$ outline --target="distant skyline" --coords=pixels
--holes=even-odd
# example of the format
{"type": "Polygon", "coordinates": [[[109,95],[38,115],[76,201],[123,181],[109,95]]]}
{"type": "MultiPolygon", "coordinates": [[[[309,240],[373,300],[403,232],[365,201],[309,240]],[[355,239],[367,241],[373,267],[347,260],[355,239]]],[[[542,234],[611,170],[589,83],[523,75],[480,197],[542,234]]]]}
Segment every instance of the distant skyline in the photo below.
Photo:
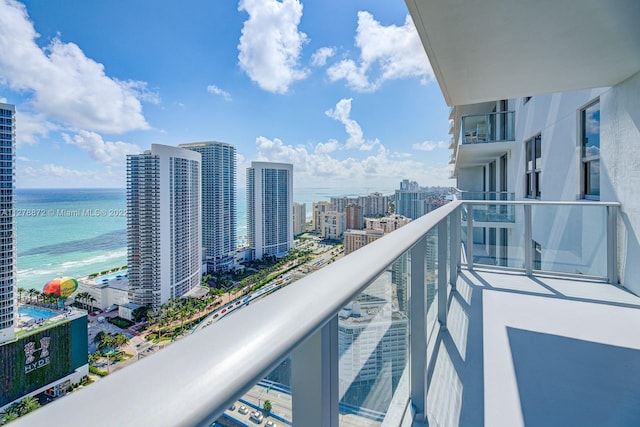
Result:
{"type": "Polygon", "coordinates": [[[56,2],[0,0],[0,101],[17,105],[17,188],[126,188],[126,154],[139,154],[155,143],[171,145],[203,141],[219,141],[233,144],[237,150],[237,187],[245,187],[245,170],[252,160],[294,164],[294,189],[327,187],[340,194],[347,188],[397,188],[403,178],[417,181],[422,186],[449,186],[447,109],[403,0],[370,0],[306,2],[295,0],[242,0],[238,2],[190,1],[185,8],[151,0],[99,2],[72,0],[56,2]]]}

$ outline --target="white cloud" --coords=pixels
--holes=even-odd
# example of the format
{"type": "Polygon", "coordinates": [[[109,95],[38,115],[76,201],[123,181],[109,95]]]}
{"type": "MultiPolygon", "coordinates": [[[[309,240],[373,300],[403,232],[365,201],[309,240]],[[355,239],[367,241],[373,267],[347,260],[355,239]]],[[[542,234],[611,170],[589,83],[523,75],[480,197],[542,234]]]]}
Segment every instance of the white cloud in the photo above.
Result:
{"type": "Polygon", "coordinates": [[[34,41],[39,37],[29,19],[25,6],[13,0],[0,0],[0,81],[15,90],[25,91],[33,95],[32,104],[39,111],[54,119],[75,127],[103,132],[116,133],[150,128],[142,112],[141,101],[159,103],[158,95],[148,90],[145,82],[133,81],[123,81],[107,76],[103,65],[85,56],[82,50],[75,43],[63,43],[59,38],[55,38],[43,50],[34,41]]]}
{"type": "Polygon", "coordinates": [[[322,47],[317,50],[313,54],[311,58],[311,65],[318,67],[324,66],[329,58],[334,56],[336,52],[336,49],[332,47],[322,47]]]}
{"type": "Polygon", "coordinates": [[[383,26],[369,13],[361,10],[358,14],[358,25],[356,35],[356,45],[360,50],[360,57],[358,63],[351,59],[345,59],[331,66],[326,72],[331,81],[346,80],[348,86],[355,90],[363,92],[376,91],[385,81],[409,77],[420,77],[423,84],[434,78],[433,73],[410,15],[407,15],[404,25],[400,27],[395,25],[383,26]],[[378,76],[370,79],[369,74],[378,76]]]}
{"type": "Polygon", "coordinates": [[[379,142],[377,139],[373,141],[365,141],[361,127],[356,121],[350,118],[352,97],[348,99],[341,99],[336,105],[335,109],[330,109],[324,112],[327,116],[340,122],[345,126],[345,130],[349,136],[344,148],[349,149],[372,150],[379,142]]]}
{"type": "Polygon", "coordinates": [[[219,95],[223,97],[225,101],[231,101],[232,99],[231,95],[227,92],[223,90],[215,85],[211,85],[207,86],[207,92],[208,92],[215,95],[219,95]]]}
{"type": "Polygon", "coordinates": [[[335,151],[340,148],[340,145],[338,141],[334,139],[330,139],[328,142],[324,143],[318,143],[315,148],[315,152],[319,154],[326,154],[335,151]]]}
{"type": "Polygon", "coordinates": [[[20,188],[41,188],[44,186],[49,187],[72,188],[105,188],[109,187],[116,188],[124,188],[126,184],[126,174],[120,169],[114,169],[107,167],[101,170],[86,170],[72,169],[64,166],[48,163],[39,168],[28,166],[18,169],[17,174],[16,181],[20,182],[20,188]]]}
{"type": "Polygon", "coordinates": [[[116,142],[104,141],[101,136],[93,132],[82,130],[72,137],[66,134],[61,134],[67,144],[74,145],[88,153],[95,160],[108,166],[124,166],[126,163],[126,154],[138,154],[142,152],[141,148],[134,144],[117,141],[116,142]]]}
{"type": "Polygon", "coordinates": [[[298,0],[241,0],[239,4],[239,10],[248,12],[249,16],[243,27],[238,47],[239,53],[238,57],[240,67],[263,89],[270,92],[281,94],[287,93],[291,84],[307,77],[308,71],[300,68],[298,63],[302,47],[308,40],[305,33],[298,31],[298,25],[301,19],[303,6],[298,0]]]}
{"type": "Polygon", "coordinates": [[[17,132],[16,138],[17,146],[20,147],[24,145],[32,145],[37,144],[40,137],[44,138],[48,136],[49,132],[59,130],[59,126],[47,120],[43,114],[35,114],[23,112],[20,110],[16,110],[16,120],[19,126],[19,132],[17,132]]]}
{"type": "Polygon", "coordinates": [[[261,136],[256,139],[259,160],[266,161],[289,163],[294,164],[294,181],[297,188],[311,187],[318,184],[321,179],[322,185],[337,185],[344,186],[345,180],[352,186],[361,186],[387,188],[392,188],[405,177],[429,185],[451,185],[448,178],[449,172],[449,167],[430,167],[412,158],[403,157],[399,160],[394,159],[396,157],[380,144],[376,153],[360,159],[349,157],[345,159],[337,159],[317,148],[314,152],[310,152],[303,146],[297,146],[287,145],[277,138],[271,139],[261,136]]]}
{"type": "Polygon", "coordinates": [[[413,149],[421,151],[432,151],[437,148],[447,148],[448,146],[447,142],[441,141],[436,142],[430,141],[424,141],[420,143],[414,143],[412,146],[413,149]]]}

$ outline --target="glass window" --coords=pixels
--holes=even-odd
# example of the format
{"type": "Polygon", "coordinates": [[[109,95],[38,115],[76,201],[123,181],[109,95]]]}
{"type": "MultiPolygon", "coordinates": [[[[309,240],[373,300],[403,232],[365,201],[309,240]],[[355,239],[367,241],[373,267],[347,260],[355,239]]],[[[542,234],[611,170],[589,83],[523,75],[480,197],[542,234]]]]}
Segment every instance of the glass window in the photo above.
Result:
{"type": "Polygon", "coordinates": [[[581,141],[583,194],[586,199],[599,199],[600,195],[600,109],[599,100],[596,101],[581,111],[581,141]]]}
{"type": "Polygon", "coordinates": [[[526,168],[526,178],[525,187],[526,197],[533,198],[537,198],[541,197],[541,182],[540,178],[541,168],[541,135],[537,135],[537,136],[525,142],[526,168]]]}

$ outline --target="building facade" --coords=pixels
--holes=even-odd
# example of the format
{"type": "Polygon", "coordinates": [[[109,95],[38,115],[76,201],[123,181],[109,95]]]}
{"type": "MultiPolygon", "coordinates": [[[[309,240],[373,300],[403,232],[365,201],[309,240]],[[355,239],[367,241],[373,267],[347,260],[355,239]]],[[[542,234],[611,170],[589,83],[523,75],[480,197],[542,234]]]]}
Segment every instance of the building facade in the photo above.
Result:
{"type": "Polygon", "coordinates": [[[322,238],[336,240],[340,239],[346,230],[346,214],[342,212],[331,211],[322,214],[320,217],[320,234],[322,238]]]}
{"type": "Polygon", "coordinates": [[[306,203],[301,203],[293,202],[293,226],[294,230],[293,231],[294,235],[298,235],[304,233],[306,230],[306,203]]]}
{"type": "Polygon", "coordinates": [[[16,141],[15,126],[15,105],[0,103],[0,210],[3,214],[0,218],[0,343],[13,338],[14,334],[15,321],[17,317],[16,306],[16,261],[15,220],[14,212],[15,204],[14,196],[15,176],[14,168],[15,160],[15,145],[16,141]]]}
{"type": "Polygon", "coordinates": [[[151,150],[139,155],[128,155],[127,160],[127,227],[129,300],[133,303],[157,309],[171,297],[181,297],[200,283],[202,258],[201,217],[201,155],[195,151],[161,145],[153,144],[151,150]]]}
{"type": "Polygon", "coordinates": [[[314,202],[312,205],[312,227],[314,232],[321,233],[321,215],[332,210],[330,202],[314,202]]]}
{"type": "Polygon", "coordinates": [[[358,204],[350,204],[345,207],[346,219],[346,229],[362,229],[364,226],[363,206],[358,204]]]}
{"type": "Polygon", "coordinates": [[[380,218],[365,218],[365,229],[370,230],[382,230],[386,233],[389,233],[407,224],[412,221],[410,218],[405,217],[401,215],[394,214],[392,215],[380,218]]]}
{"type": "Polygon", "coordinates": [[[416,219],[428,213],[429,195],[426,191],[418,189],[417,190],[411,189],[403,189],[407,187],[413,188],[414,186],[410,184],[401,185],[401,189],[395,191],[395,213],[412,219],[416,219]]]}
{"type": "Polygon", "coordinates": [[[372,230],[367,229],[367,230],[346,230],[343,235],[344,253],[346,255],[384,236],[384,231],[379,229],[372,230]]]}
{"type": "Polygon", "coordinates": [[[236,199],[236,147],[230,144],[221,142],[196,142],[198,143],[182,144],[178,146],[201,154],[202,179],[201,183],[202,201],[202,242],[204,250],[204,261],[209,272],[229,269],[233,264],[236,241],[237,218],[236,199]]]}
{"type": "Polygon", "coordinates": [[[247,168],[247,217],[248,243],[251,248],[253,259],[260,259],[264,256],[280,256],[285,254],[293,245],[293,165],[289,164],[262,162],[252,162],[251,167],[247,168]]]}

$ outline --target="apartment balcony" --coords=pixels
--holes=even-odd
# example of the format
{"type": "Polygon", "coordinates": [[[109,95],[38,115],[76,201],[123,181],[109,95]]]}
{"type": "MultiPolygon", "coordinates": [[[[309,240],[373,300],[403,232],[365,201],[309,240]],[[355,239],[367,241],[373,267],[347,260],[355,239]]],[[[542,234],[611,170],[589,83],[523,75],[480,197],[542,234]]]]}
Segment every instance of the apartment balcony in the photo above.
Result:
{"type": "MultiPolygon", "coordinates": [[[[515,137],[514,111],[505,112],[462,115],[459,120],[459,128],[456,133],[459,142],[456,153],[456,168],[482,165],[503,155],[513,148],[515,137]]],[[[482,108],[485,104],[473,106],[477,109],[482,108]]]]}
{"type": "Polygon", "coordinates": [[[313,426],[414,426],[639,425],[640,419],[640,340],[633,325],[640,325],[640,299],[616,285],[618,203],[552,202],[492,200],[496,206],[514,206],[516,223],[509,240],[498,245],[498,257],[477,258],[477,249],[491,253],[490,245],[466,236],[475,236],[473,214],[463,227],[461,210],[473,211],[487,200],[455,200],[310,275],[220,320],[220,324],[211,326],[86,388],[15,421],[15,425],[84,425],[90,419],[92,425],[210,426],[218,417],[233,417],[252,424],[228,406],[237,401],[253,410],[269,399],[273,404],[270,416],[278,425],[313,426]],[[264,377],[285,365],[290,379],[287,384],[264,377]],[[494,261],[506,255],[508,261],[504,266],[494,261]]]}

